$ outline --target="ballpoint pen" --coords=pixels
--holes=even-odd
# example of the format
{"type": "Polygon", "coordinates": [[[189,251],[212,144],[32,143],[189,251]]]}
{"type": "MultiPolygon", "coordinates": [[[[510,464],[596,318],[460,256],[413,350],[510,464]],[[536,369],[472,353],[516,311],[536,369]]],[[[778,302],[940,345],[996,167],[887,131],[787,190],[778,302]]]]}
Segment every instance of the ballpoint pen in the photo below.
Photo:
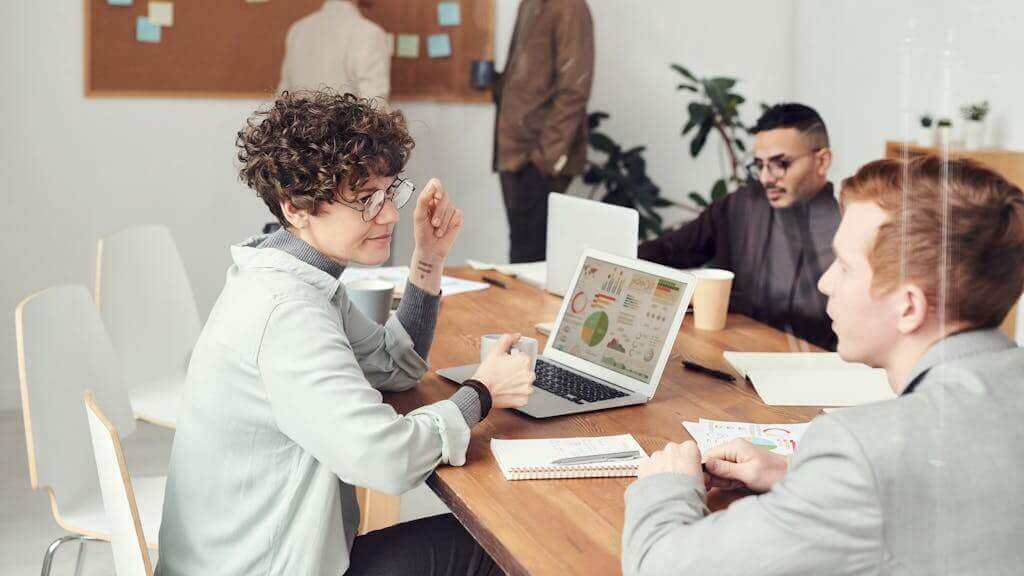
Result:
{"type": "Polygon", "coordinates": [[[570,457],[553,460],[550,465],[561,465],[586,464],[620,460],[630,460],[639,457],[640,453],[635,450],[628,451],[602,454],[598,454],[570,457]]]}
{"type": "Polygon", "coordinates": [[[735,382],[735,377],[730,374],[709,368],[693,362],[685,360],[681,361],[685,368],[692,371],[699,372],[718,379],[729,382],[735,382]]]}

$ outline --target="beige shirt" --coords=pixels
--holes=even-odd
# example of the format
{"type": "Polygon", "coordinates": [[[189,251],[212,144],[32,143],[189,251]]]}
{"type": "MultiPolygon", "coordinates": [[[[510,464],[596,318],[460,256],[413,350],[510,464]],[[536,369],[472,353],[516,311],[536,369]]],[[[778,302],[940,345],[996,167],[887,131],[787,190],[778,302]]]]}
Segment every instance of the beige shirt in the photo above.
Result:
{"type": "Polygon", "coordinates": [[[341,92],[350,92],[362,97],[388,97],[390,89],[390,48],[384,30],[363,16],[353,2],[346,0],[327,0],[321,9],[295,22],[288,31],[278,91],[329,87],[341,92]]]}

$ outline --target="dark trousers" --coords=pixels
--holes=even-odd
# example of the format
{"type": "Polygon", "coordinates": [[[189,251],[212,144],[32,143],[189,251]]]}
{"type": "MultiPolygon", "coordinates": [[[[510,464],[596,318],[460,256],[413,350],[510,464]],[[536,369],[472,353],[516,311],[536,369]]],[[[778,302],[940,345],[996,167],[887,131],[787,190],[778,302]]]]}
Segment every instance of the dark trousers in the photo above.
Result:
{"type": "Polygon", "coordinates": [[[529,162],[525,167],[516,172],[500,172],[500,182],[510,230],[510,262],[515,263],[546,260],[546,242],[548,207],[548,193],[564,193],[571,181],[572,176],[544,176],[529,162]]]}
{"type": "Polygon", "coordinates": [[[504,574],[498,566],[457,520],[450,513],[403,523],[356,537],[350,555],[350,565],[344,576],[390,576],[413,575],[449,576],[499,576],[504,574]]]}

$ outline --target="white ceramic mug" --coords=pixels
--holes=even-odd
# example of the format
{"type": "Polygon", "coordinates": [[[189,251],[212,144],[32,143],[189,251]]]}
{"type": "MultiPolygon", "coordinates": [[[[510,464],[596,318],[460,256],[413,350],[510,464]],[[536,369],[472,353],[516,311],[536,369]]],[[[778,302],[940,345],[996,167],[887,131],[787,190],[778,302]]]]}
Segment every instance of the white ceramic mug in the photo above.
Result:
{"type": "MultiPolygon", "coordinates": [[[[535,368],[536,361],[538,353],[538,342],[536,339],[524,336],[520,336],[519,340],[513,345],[513,348],[530,357],[531,370],[535,368]]],[[[480,355],[481,363],[490,352],[494,345],[496,345],[502,334],[489,334],[481,336],[481,353],[480,355]]]]}
{"type": "Polygon", "coordinates": [[[376,279],[360,279],[345,285],[345,289],[350,301],[369,318],[379,324],[383,324],[387,321],[391,307],[395,286],[392,282],[376,279]]]}

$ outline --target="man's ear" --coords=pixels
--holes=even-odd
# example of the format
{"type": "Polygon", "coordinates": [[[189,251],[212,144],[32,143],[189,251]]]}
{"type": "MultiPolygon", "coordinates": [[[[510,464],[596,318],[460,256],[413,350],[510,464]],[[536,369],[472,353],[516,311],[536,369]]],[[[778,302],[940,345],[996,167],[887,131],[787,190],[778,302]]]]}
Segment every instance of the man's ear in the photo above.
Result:
{"type": "Polygon", "coordinates": [[[833,158],[831,148],[825,148],[820,150],[815,154],[816,168],[817,173],[822,177],[827,177],[833,158]]]}
{"type": "Polygon", "coordinates": [[[898,317],[897,328],[901,334],[908,335],[912,334],[921,328],[929,318],[929,303],[924,293],[917,285],[907,283],[897,288],[897,296],[898,317]]]}
{"type": "Polygon", "coordinates": [[[282,201],[280,204],[282,212],[289,223],[291,227],[299,229],[305,228],[308,224],[309,214],[307,210],[297,208],[288,201],[282,201]]]}

